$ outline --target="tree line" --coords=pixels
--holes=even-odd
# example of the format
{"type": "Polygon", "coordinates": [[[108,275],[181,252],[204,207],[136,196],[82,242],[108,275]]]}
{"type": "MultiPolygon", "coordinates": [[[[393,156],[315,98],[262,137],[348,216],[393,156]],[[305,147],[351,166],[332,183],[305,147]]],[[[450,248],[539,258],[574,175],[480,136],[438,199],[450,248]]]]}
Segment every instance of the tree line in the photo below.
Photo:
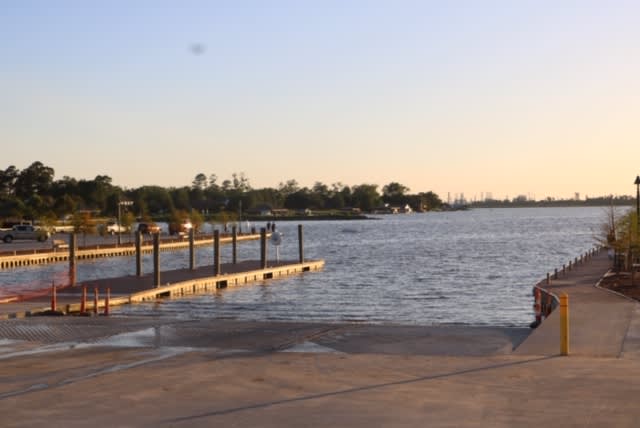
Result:
{"type": "Polygon", "coordinates": [[[317,181],[312,187],[302,187],[293,179],[281,182],[277,188],[253,188],[244,173],[234,173],[231,178],[220,181],[215,174],[197,173],[190,185],[179,187],[144,186],[132,189],[125,189],[112,183],[112,178],[106,175],[97,175],[93,180],[77,179],[66,176],[56,180],[54,169],[37,160],[22,171],[12,165],[0,171],[0,219],[53,220],[63,218],[79,211],[96,213],[101,216],[117,217],[119,207],[125,210],[125,215],[148,219],[176,217],[209,216],[221,215],[233,218],[240,212],[249,212],[263,208],[273,209],[284,208],[294,210],[332,210],[355,209],[368,213],[385,204],[396,206],[409,205],[413,210],[422,211],[438,209],[443,203],[434,192],[409,193],[409,188],[397,182],[392,182],[379,188],[376,184],[345,185],[341,183],[325,184],[317,181]],[[120,201],[132,201],[130,206],[122,207],[120,201]]]}

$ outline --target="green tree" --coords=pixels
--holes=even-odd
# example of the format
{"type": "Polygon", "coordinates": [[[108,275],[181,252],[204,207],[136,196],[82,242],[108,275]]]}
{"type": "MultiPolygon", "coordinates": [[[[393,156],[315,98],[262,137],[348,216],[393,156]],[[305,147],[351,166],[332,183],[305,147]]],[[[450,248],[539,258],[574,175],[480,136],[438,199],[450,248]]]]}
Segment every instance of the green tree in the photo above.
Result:
{"type": "Polygon", "coordinates": [[[411,189],[397,182],[392,182],[382,187],[382,198],[383,202],[387,203],[393,206],[403,206],[410,202],[410,198],[405,194],[411,189]]]}
{"type": "Polygon", "coordinates": [[[207,178],[205,174],[201,173],[200,173],[195,176],[195,177],[192,183],[192,188],[197,188],[203,190],[207,188],[207,178]]]}
{"type": "Polygon", "coordinates": [[[179,188],[173,188],[169,190],[173,204],[177,210],[184,210],[189,211],[191,208],[189,189],[188,187],[183,187],[179,188]]]}
{"type": "Polygon", "coordinates": [[[363,184],[354,187],[352,193],[352,199],[354,206],[359,208],[364,211],[371,211],[380,204],[380,196],[377,190],[378,185],[372,184],[363,184]]]}
{"type": "Polygon", "coordinates": [[[14,165],[7,167],[4,171],[0,171],[0,196],[10,196],[15,194],[15,184],[18,178],[20,172],[14,165]]]}
{"type": "Polygon", "coordinates": [[[284,200],[287,196],[300,190],[300,187],[298,183],[295,179],[292,179],[288,180],[284,183],[280,182],[278,189],[283,199],[284,200]]]}
{"type": "Polygon", "coordinates": [[[36,161],[27,168],[21,171],[18,175],[15,181],[15,195],[19,198],[25,200],[33,195],[46,194],[50,189],[53,182],[54,174],[53,168],[45,166],[41,162],[36,161]]]}

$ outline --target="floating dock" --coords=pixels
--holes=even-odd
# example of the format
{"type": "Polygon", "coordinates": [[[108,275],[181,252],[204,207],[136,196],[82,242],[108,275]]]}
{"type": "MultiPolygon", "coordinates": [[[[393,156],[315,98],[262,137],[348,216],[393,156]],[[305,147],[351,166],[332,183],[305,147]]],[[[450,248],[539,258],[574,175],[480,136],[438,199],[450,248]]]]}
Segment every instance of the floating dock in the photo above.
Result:
{"type": "MultiPolygon", "coordinates": [[[[128,276],[90,281],[71,287],[57,287],[55,309],[62,314],[76,314],[81,312],[96,313],[104,313],[107,306],[107,289],[110,292],[108,307],[152,301],[160,299],[213,292],[220,289],[320,270],[324,267],[324,260],[310,260],[305,262],[293,261],[271,262],[263,269],[260,261],[246,261],[233,264],[223,264],[219,275],[214,275],[214,267],[210,265],[192,269],[182,269],[161,272],[162,281],[160,286],[154,286],[154,273],[141,276],[128,276]],[[82,303],[83,290],[86,290],[86,301],[82,303]]],[[[34,298],[23,299],[19,296],[8,297],[0,300],[0,319],[17,318],[41,314],[52,310],[52,290],[34,298]]]]}

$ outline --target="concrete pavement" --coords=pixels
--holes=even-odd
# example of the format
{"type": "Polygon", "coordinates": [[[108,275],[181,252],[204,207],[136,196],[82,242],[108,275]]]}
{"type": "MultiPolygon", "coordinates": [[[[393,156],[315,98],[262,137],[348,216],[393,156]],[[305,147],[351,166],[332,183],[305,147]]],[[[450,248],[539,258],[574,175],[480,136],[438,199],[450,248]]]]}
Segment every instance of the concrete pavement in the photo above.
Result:
{"type": "MultiPolygon", "coordinates": [[[[610,263],[605,252],[601,252],[587,263],[576,266],[565,274],[560,273],[558,279],[552,279],[550,285],[541,285],[544,289],[558,296],[563,292],[569,295],[570,355],[601,357],[619,357],[626,345],[629,351],[636,347],[631,340],[627,341],[627,335],[638,304],[637,302],[595,286],[609,268],[610,263]]],[[[555,355],[559,353],[560,339],[560,328],[559,311],[555,310],[527,339],[515,352],[516,355],[555,355]]]]}
{"type": "Polygon", "coordinates": [[[571,355],[560,358],[557,314],[553,314],[530,334],[528,329],[481,328],[460,326],[378,326],[374,325],[246,322],[227,320],[179,320],[167,318],[71,317],[11,319],[0,322],[0,426],[23,427],[44,424],[55,426],[162,426],[315,427],[334,426],[357,427],[586,427],[637,427],[640,423],[640,411],[634,400],[640,393],[640,347],[640,311],[636,303],[594,286],[609,266],[605,256],[599,256],[551,283],[550,290],[569,293],[571,308],[571,355]]]}

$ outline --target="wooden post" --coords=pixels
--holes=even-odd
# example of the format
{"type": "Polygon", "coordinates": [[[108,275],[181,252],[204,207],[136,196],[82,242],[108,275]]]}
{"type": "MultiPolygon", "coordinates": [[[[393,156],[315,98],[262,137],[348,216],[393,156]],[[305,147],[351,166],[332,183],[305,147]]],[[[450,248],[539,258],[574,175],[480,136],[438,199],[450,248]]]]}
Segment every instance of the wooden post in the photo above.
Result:
{"type": "Polygon", "coordinates": [[[260,263],[261,269],[265,269],[267,266],[267,255],[266,234],[267,236],[266,228],[261,228],[260,231],[260,255],[261,259],[260,263]]]}
{"type": "Polygon", "coordinates": [[[220,259],[220,233],[218,229],[214,230],[214,275],[218,276],[221,272],[220,259]]]}
{"type": "Polygon", "coordinates": [[[52,282],[52,286],[51,303],[51,311],[54,312],[57,310],[56,290],[55,284],[56,283],[52,282]]]}
{"type": "Polygon", "coordinates": [[[299,223],[298,227],[298,231],[299,251],[299,261],[300,263],[304,263],[304,255],[303,234],[303,225],[299,223]]]}
{"type": "Polygon", "coordinates": [[[569,355],[569,309],[568,296],[565,292],[560,295],[560,319],[561,327],[560,325],[561,347],[561,355],[565,356],[569,355]]]}
{"type": "Polygon", "coordinates": [[[160,260],[159,241],[160,241],[158,232],[153,234],[153,254],[154,276],[154,285],[156,288],[160,286],[160,260]]]}
{"type": "Polygon", "coordinates": [[[142,252],[141,248],[142,244],[142,235],[140,231],[136,231],[135,236],[136,261],[136,276],[138,277],[142,276],[142,252]]]}
{"type": "Polygon", "coordinates": [[[555,268],[554,273],[554,279],[558,279],[558,270],[559,269],[555,268]]]}
{"type": "Polygon", "coordinates": [[[77,270],[76,261],[76,254],[77,246],[76,248],[77,241],[75,232],[71,232],[69,236],[69,282],[70,286],[76,286],[76,268],[77,270]]]}
{"type": "Polygon", "coordinates": [[[232,228],[232,262],[234,265],[237,264],[237,229],[235,225],[232,228]]]}
{"type": "Polygon", "coordinates": [[[94,289],[94,299],[93,312],[94,314],[98,314],[98,295],[99,293],[97,285],[94,289]]]}
{"type": "Polygon", "coordinates": [[[194,270],[195,268],[195,249],[194,240],[195,238],[194,229],[193,227],[189,229],[189,266],[190,270],[194,270]]]}
{"type": "Polygon", "coordinates": [[[107,288],[106,291],[105,303],[104,314],[106,316],[108,316],[110,312],[110,288],[107,288]]]}
{"type": "Polygon", "coordinates": [[[547,271],[546,280],[546,284],[549,285],[550,283],[550,275],[547,271]]]}
{"type": "Polygon", "coordinates": [[[80,313],[83,314],[86,312],[86,308],[87,290],[86,286],[87,285],[83,286],[81,299],[80,306],[80,313]]]}

